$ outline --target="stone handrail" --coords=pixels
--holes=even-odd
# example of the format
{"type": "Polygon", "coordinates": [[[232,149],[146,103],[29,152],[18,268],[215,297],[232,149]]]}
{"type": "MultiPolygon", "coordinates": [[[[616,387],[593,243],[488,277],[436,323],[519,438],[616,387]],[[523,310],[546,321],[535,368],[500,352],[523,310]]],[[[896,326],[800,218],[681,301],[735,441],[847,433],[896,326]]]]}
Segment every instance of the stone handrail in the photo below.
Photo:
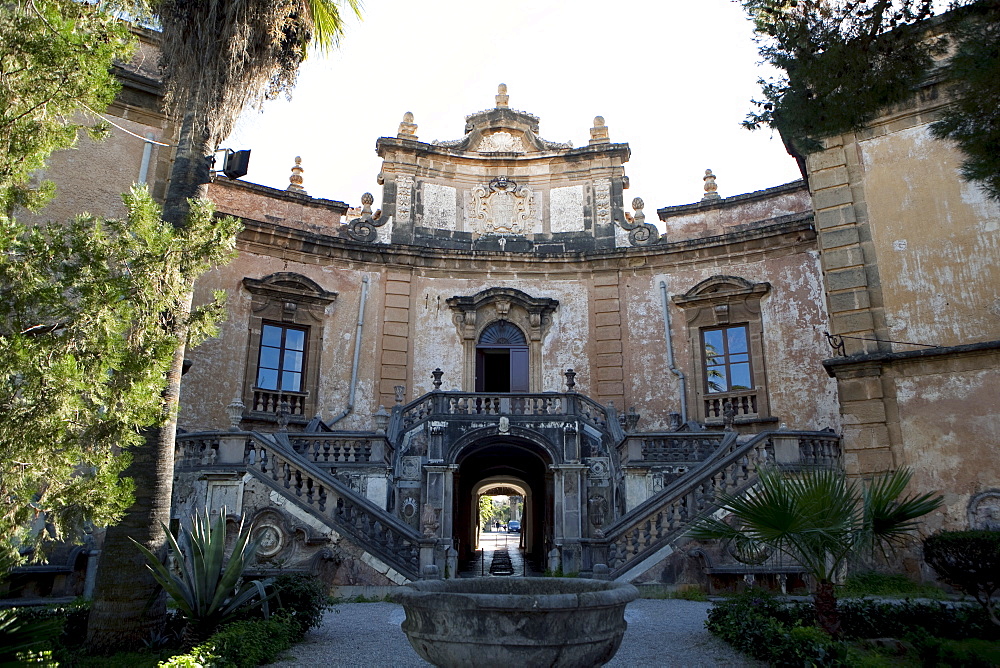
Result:
{"type": "Polygon", "coordinates": [[[348,534],[362,547],[411,580],[419,579],[419,534],[413,529],[359,495],[318,466],[305,461],[293,451],[283,433],[265,435],[253,431],[248,442],[245,463],[247,470],[286,497],[338,530],[348,534]]]}
{"type": "Polygon", "coordinates": [[[695,463],[703,461],[718,451],[724,439],[724,432],[707,432],[654,432],[629,435],[625,444],[625,450],[623,461],[631,464],[644,463],[695,463]]]}
{"type": "MultiPolygon", "coordinates": [[[[176,466],[182,469],[194,469],[226,466],[243,468],[299,506],[339,531],[349,535],[363,548],[409,579],[418,579],[419,544],[420,537],[416,531],[355,492],[323,469],[324,465],[341,464],[333,461],[333,445],[327,452],[323,438],[331,442],[341,438],[335,434],[263,434],[256,432],[202,432],[177,434],[176,466]],[[219,455],[220,439],[234,441],[239,453],[231,460],[219,455]]],[[[340,451],[337,457],[344,458],[366,452],[365,447],[353,445],[350,449],[340,451]]],[[[383,436],[374,436],[369,439],[372,443],[385,441],[383,436]]]]}
{"type": "Polygon", "coordinates": [[[394,411],[393,424],[388,431],[393,437],[406,432],[430,419],[459,419],[466,416],[480,418],[489,416],[534,417],[577,417],[598,429],[609,433],[617,444],[625,436],[612,406],[603,406],[587,396],[577,393],[472,393],[448,391],[435,391],[422,396],[394,411]]]}
{"type": "Polygon", "coordinates": [[[216,464],[218,457],[219,442],[220,436],[229,435],[228,432],[196,432],[194,433],[180,433],[176,434],[175,451],[175,466],[181,468],[197,468],[216,464]]]}
{"type": "Polygon", "coordinates": [[[295,452],[310,462],[323,466],[360,464],[379,465],[391,465],[392,449],[385,437],[380,435],[363,435],[348,433],[334,433],[288,433],[288,439],[295,452]]]}
{"type": "MultiPolygon", "coordinates": [[[[310,462],[323,467],[380,466],[391,466],[392,448],[384,435],[329,432],[319,433],[295,432],[287,434],[290,445],[297,454],[310,462]]],[[[231,438],[243,432],[230,432],[215,431],[211,432],[181,433],[177,435],[176,465],[183,468],[195,468],[222,464],[219,455],[220,438],[231,438]]]]}
{"type": "Polygon", "coordinates": [[[756,484],[758,469],[765,464],[812,466],[830,466],[840,460],[839,436],[826,432],[780,432],[763,432],[744,443],[738,443],[735,432],[730,432],[713,454],[699,466],[607,527],[604,538],[593,542],[593,563],[606,563],[612,578],[619,577],[682,536],[696,520],[718,509],[716,500],[719,493],[739,494],[756,484]],[[782,454],[776,459],[775,446],[789,441],[797,445],[794,453],[782,454]]]}

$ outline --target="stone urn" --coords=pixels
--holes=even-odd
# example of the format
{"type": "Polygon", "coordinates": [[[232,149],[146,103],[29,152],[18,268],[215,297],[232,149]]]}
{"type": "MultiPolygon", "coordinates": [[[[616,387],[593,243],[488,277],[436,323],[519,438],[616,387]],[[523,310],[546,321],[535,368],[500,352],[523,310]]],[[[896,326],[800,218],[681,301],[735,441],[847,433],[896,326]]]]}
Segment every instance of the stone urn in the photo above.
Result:
{"type": "Polygon", "coordinates": [[[638,591],[631,584],[578,578],[538,578],[495,577],[420,581],[402,588],[393,596],[404,608],[406,617],[401,626],[413,648],[426,661],[443,668],[481,665],[493,668],[537,666],[570,667],[599,666],[609,661],[617,651],[627,626],[623,616],[626,604],[638,597],[638,591]]]}

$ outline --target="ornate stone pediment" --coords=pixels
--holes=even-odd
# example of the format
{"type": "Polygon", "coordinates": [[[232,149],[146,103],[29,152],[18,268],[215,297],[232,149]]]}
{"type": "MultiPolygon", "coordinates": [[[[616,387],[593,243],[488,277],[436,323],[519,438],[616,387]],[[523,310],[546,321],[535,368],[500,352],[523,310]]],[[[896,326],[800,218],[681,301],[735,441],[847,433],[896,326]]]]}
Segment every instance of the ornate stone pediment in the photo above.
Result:
{"type": "Polygon", "coordinates": [[[479,234],[520,235],[532,233],[534,225],[534,194],[526,187],[517,185],[512,179],[502,176],[493,179],[487,186],[476,186],[470,191],[471,202],[467,209],[470,220],[470,229],[479,234]]]}

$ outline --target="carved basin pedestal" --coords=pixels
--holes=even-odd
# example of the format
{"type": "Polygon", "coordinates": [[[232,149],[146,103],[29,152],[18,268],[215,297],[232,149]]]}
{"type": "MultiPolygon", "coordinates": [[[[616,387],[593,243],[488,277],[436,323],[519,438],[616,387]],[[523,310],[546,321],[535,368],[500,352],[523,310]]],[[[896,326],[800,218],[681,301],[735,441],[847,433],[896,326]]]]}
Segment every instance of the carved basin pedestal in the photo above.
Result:
{"type": "Polygon", "coordinates": [[[403,606],[407,616],[401,626],[417,653],[428,662],[443,668],[481,665],[490,667],[561,666],[570,667],[599,666],[609,661],[618,650],[627,625],[624,619],[625,605],[639,596],[637,590],[630,584],[587,579],[496,577],[421,581],[406,586],[393,596],[403,606]]]}

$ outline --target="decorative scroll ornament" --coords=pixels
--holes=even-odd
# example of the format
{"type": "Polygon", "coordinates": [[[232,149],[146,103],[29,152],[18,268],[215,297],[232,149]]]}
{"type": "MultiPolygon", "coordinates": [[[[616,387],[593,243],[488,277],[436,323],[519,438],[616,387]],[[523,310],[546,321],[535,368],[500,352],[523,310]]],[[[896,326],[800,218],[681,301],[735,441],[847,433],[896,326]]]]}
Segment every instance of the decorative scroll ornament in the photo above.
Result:
{"type": "Polygon", "coordinates": [[[412,206],[412,188],[414,180],[411,175],[400,175],[395,178],[396,188],[396,218],[400,223],[409,222],[412,206]]]}
{"type": "Polygon", "coordinates": [[[492,180],[488,186],[475,186],[471,192],[473,200],[471,213],[473,226],[478,234],[521,235],[531,231],[533,222],[531,215],[533,200],[533,193],[525,187],[520,187],[513,181],[503,175],[492,180]]]}
{"type": "Polygon", "coordinates": [[[378,238],[378,234],[375,229],[382,226],[388,222],[389,218],[383,218],[381,209],[377,210],[373,215],[371,208],[374,199],[371,193],[364,193],[362,196],[362,210],[360,218],[352,220],[348,225],[347,231],[349,236],[355,240],[368,243],[374,242],[378,238]]]}
{"type": "Polygon", "coordinates": [[[641,246],[652,245],[658,243],[660,239],[659,232],[655,225],[649,224],[645,222],[645,215],[643,211],[644,203],[641,198],[637,197],[632,200],[632,206],[635,211],[634,215],[625,212],[625,221],[616,221],[621,228],[629,232],[629,242],[634,246],[641,246]]]}

